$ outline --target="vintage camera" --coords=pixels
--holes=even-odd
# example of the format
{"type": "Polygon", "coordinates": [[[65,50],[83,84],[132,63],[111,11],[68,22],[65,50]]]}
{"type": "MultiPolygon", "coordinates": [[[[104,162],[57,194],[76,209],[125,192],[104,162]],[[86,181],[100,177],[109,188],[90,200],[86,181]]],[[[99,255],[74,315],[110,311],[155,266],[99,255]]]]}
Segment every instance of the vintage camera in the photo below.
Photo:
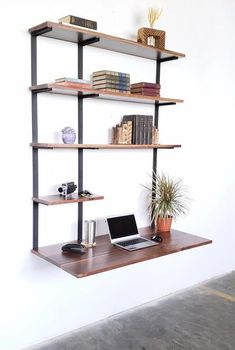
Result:
{"type": "Polygon", "coordinates": [[[77,185],[73,182],[66,182],[68,183],[64,183],[58,188],[58,192],[61,193],[59,194],[65,198],[69,198],[72,193],[77,189],[77,185]]]}

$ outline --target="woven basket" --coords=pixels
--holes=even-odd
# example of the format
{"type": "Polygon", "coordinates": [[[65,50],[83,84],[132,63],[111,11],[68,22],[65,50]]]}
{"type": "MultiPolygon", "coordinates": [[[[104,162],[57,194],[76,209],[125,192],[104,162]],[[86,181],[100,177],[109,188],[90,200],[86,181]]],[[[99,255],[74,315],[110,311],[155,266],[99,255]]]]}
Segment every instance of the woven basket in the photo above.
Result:
{"type": "Polygon", "coordinates": [[[158,30],[151,28],[143,27],[138,30],[137,37],[137,42],[141,43],[145,45],[148,45],[148,38],[150,37],[154,37],[155,41],[155,43],[154,45],[156,48],[163,49],[165,48],[165,31],[158,30]]]}

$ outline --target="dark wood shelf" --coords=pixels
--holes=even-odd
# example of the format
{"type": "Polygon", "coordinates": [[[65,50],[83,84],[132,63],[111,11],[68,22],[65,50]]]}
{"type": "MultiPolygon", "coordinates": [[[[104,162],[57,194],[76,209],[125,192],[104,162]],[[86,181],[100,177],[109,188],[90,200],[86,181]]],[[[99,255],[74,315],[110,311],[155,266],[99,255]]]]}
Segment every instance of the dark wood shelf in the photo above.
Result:
{"type": "Polygon", "coordinates": [[[42,149],[171,149],[179,147],[181,147],[181,145],[177,144],[149,144],[145,145],[141,144],[76,144],[44,143],[32,143],[30,144],[33,148],[42,149]]]}
{"type": "MultiPolygon", "coordinates": [[[[212,240],[175,230],[172,230],[171,233],[162,235],[163,239],[163,242],[156,246],[146,248],[131,252],[128,252],[120,248],[112,246],[107,235],[98,236],[96,240],[97,244],[94,248],[88,248],[86,254],[82,255],[79,255],[75,253],[62,253],[61,248],[64,243],[33,249],[32,252],[42,258],[55,265],[76,277],[83,277],[126,266],[132,264],[164,256],[189,249],[198,247],[212,243],[212,240]]],[[[153,232],[151,228],[147,227],[139,230],[142,235],[148,238],[150,238],[153,232]]]]}
{"type": "Polygon", "coordinates": [[[83,87],[79,86],[76,86],[76,83],[48,83],[44,84],[36,85],[30,87],[30,90],[36,93],[44,92],[57,94],[81,96],[95,97],[96,98],[110,100],[129,102],[139,103],[146,104],[155,104],[155,102],[159,102],[159,104],[170,104],[183,103],[182,99],[169,98],[158,96],[149,96],[143,95],[133,94],[126,92],[125,93],[121,92],[114,92],[83,87]]]}
{"type": "Polygon", "coordinates": [[[162,50],[149,46],[143,45],[134,41],[122,38],[109,35],[95,31],[71,25],[64,24],[47,21],[29,29],[30,34],[39,35],[55,39],[76,43],[83,42],[95,38],[99,39],[99,41],[88,44],[90,45],[99,48],[121,53],[154,60],[158,59],[161,60],[175,59],[185,57],[184,54],[172,51],[166,49],[162,50]]]}
{"type": "Polygon", "coordinates": [[[61,196],[59,194],[57,195],[52,195],[36,197],[32,197],[34,202],[46,205],[58,205],[63,204],[76,203],[89,201],[100,200],[105,198],[103,196],[95,195],[91,196],[93,197],[82,197],[75,193],[68,199],[65,199],[61,196]]]}

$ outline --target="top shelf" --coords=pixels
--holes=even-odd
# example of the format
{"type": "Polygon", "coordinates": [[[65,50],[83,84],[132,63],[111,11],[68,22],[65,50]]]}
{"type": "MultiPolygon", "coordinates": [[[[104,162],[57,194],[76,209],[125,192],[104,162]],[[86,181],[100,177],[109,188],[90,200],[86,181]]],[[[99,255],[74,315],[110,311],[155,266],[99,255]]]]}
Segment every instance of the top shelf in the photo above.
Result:
{"type": "Polygon", "coordinates": [[[144,45],[131,40],[121,38],[109,35],[95,31],[86,29],[72,25],[51,22],[47,21],[29,29],[30,34],[35,35],[35,36],[39,35],[51,38],[75,43],[81,43],[83,46],[88,44],[95,47],[121,53],[149,59],[154,60],[167,61],[185,57],[184,54],[164,49],[162,50],[149,46],[144,45]],[[95,38],[99,41],[89,43],[89,41],[95,38]]]}

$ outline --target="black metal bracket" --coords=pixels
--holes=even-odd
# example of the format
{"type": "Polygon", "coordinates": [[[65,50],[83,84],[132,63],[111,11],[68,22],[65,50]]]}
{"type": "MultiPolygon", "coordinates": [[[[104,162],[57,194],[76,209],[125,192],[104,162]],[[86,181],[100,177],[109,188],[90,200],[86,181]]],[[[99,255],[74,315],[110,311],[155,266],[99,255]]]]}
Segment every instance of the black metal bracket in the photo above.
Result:
{"type": "Polygon", "coordinates": [[[100,38],[96,37],[92,37],[92,38],[86,40],[80,41],[78,43],[79,46],[84,46],[92,44],[96,42],[100,41],[100,38]]]}
{"type": "Polygon", "coordinates": [[[52,27],[46,27],[44,28],[43,28],[39,30],[35,30],[30,33],[32,36],[37,36],[42,35],[48,32],[52,31],[52,27]]]}
{"type": "Polygon", "coordinates": [[[32,93],[36,94],[39,93],[44,92],[48,92],[52,91],[52,88],[39,88],[41,89],[33,90],[32,89],[32,93]]]}
{"type": "Polygon", "coordinates": [[[161,102],[163,103],[158,103],[159,106],[163,106],[172,105],[176,105],[176,103],[174,102],[161,102]]]}
{"type": "Polygon", "coordinates": [[[78,94],[78,97],[82,99],[86,98],[90,98],[99,97],[99,94],[91,93],[93,94],[85,94],[87,95],[81,94],[82,95],[78,94]]]}
{"type": "Polygon", "coordinates": [[[168,57],[159,59],[159,60],[161,63],[164,62],[175,60],[179,59],[178,58],[177,56],[171,56],[173,57],[168,57]]]}

